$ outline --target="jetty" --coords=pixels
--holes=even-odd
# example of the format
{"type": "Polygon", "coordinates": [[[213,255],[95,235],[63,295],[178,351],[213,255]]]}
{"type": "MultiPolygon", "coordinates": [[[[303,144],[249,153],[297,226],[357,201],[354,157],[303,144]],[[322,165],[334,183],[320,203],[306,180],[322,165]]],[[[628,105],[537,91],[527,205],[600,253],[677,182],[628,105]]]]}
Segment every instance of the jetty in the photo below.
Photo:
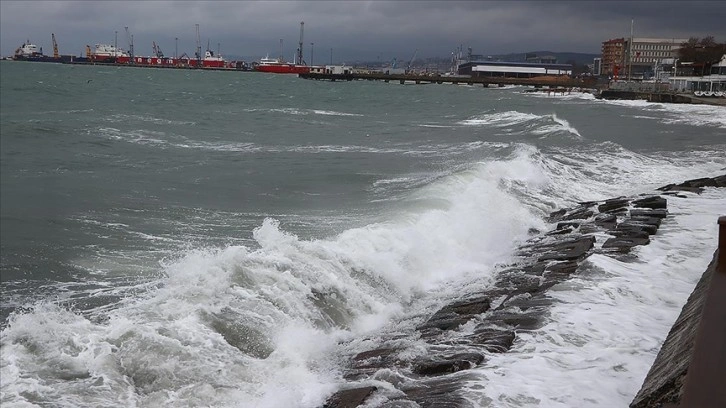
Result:
{"type": "Polygon", "coordinates": [[[338,73],[326,73],[313,72],[299,74],[300,78],[315,80],[340,81],[367,80],[372,81],[397,82],[401,84],[450,84],[496,86],[516,85],[531,86],[538,88],[595,88],[597,81],[593,78],[580,79],[567,76],[544,76],[529,78],[489,77],[476,77],[434,74],[408,73],[401,74],[379,73],[358,73],[354,72],[338,73]]]}

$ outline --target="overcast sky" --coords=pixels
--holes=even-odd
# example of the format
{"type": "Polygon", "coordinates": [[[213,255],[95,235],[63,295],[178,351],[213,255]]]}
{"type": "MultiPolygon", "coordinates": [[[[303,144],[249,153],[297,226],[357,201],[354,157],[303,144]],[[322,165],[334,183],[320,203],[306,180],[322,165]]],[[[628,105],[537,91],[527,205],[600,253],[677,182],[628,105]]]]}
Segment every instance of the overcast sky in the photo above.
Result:
{"type": "Polygon", "coordinates": [[[81,1],[18,1],[0,0],[0,55],[8,56],[27,39],[42,47],[45,54],[52,54],[51,33],[55,33],[61,54],[82,54],[86,44],[114,43],[117,30],[119,48],[128,49],[125,27],[134,35],[135,55],[152,55],[152,40],[159,44],[166,55],[173,55],[178,43],[178,54],[187,53],[193,55],[196,44],[195,24],[199,24],[201,41],[205,49],[208,40],[212,50],[220,49],[223,55],[242,57],[278,56],[282,38],[284,58],[291,60],[299,40],[300,21],[304,21],[304,54],[308,63],[312,47],[315,63],[329,62],[331,50],[335,61],[409,59],[417,49],[419,58],[434,56],[448,57],[457,46],[472,47],[475,54],[487,55],[544,50],[559,52],[599,53],[602,41],[630,35],[631,19],[635,21],[635,36],[677,38],[715,36],[718,41],[726,41],[726,1],[434,1],[81,1]]]}

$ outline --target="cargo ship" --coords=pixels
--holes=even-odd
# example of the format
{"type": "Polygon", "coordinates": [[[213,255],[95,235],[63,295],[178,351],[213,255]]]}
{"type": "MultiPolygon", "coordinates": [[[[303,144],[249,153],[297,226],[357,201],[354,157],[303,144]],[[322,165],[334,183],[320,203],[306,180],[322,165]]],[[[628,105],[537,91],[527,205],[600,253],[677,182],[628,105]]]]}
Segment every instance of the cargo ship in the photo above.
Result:
{"type": "Polygon", "coordinates": [[[64,63],[72,62],[74,60],[74,56],[70,55],[59,55],[57,45],[54,34],[52,35],[54,50],[54,56],[47,56],[43,54],[42,49],[28,40],[15,50],[12,60],[21,61],[43,62],[64,63]]]}

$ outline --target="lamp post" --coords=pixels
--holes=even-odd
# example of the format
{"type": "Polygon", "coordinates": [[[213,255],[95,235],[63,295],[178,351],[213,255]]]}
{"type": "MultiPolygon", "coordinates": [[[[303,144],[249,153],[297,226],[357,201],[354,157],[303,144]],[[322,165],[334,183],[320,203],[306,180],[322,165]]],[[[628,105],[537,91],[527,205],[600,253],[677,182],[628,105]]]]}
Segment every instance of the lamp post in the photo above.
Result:
{"type": "Polygon", "coordinates": [[[330,48],[330,65],[333,65],[333,48],[330,48]]]}
{"type": "Polygon", "coordinates": [[[178,37],[175,37],[175,51],[174,58],[176,59],[178,56],[178,37]]]}
{"type": "Polygon", "coordinates": [[[312,66],[314,65],[313,61],[314,51],[314,42],[312,42],[310,43],[311,47],[311,53],[310,66],[312,66]]]}
{"type": "Polygon", "coordinates": [[[117,31],[115,31],[115,35],[114,48],[114,56],[115,58],[118,54],[117,49],[117,31]]]}

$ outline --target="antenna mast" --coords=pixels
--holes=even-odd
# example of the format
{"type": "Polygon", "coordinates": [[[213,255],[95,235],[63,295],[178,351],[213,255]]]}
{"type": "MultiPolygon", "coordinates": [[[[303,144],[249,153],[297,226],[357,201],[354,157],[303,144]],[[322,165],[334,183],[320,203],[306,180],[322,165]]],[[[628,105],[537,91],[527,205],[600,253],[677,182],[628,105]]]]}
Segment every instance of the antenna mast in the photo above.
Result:
{"type": "Polygon", "coordinates": [[[298,49],[297,60],[296,62],[299,64],[306,64],[303,60],[303,36],[304,22],[300,22],[300,34],[299,45],[298,49]]]}

